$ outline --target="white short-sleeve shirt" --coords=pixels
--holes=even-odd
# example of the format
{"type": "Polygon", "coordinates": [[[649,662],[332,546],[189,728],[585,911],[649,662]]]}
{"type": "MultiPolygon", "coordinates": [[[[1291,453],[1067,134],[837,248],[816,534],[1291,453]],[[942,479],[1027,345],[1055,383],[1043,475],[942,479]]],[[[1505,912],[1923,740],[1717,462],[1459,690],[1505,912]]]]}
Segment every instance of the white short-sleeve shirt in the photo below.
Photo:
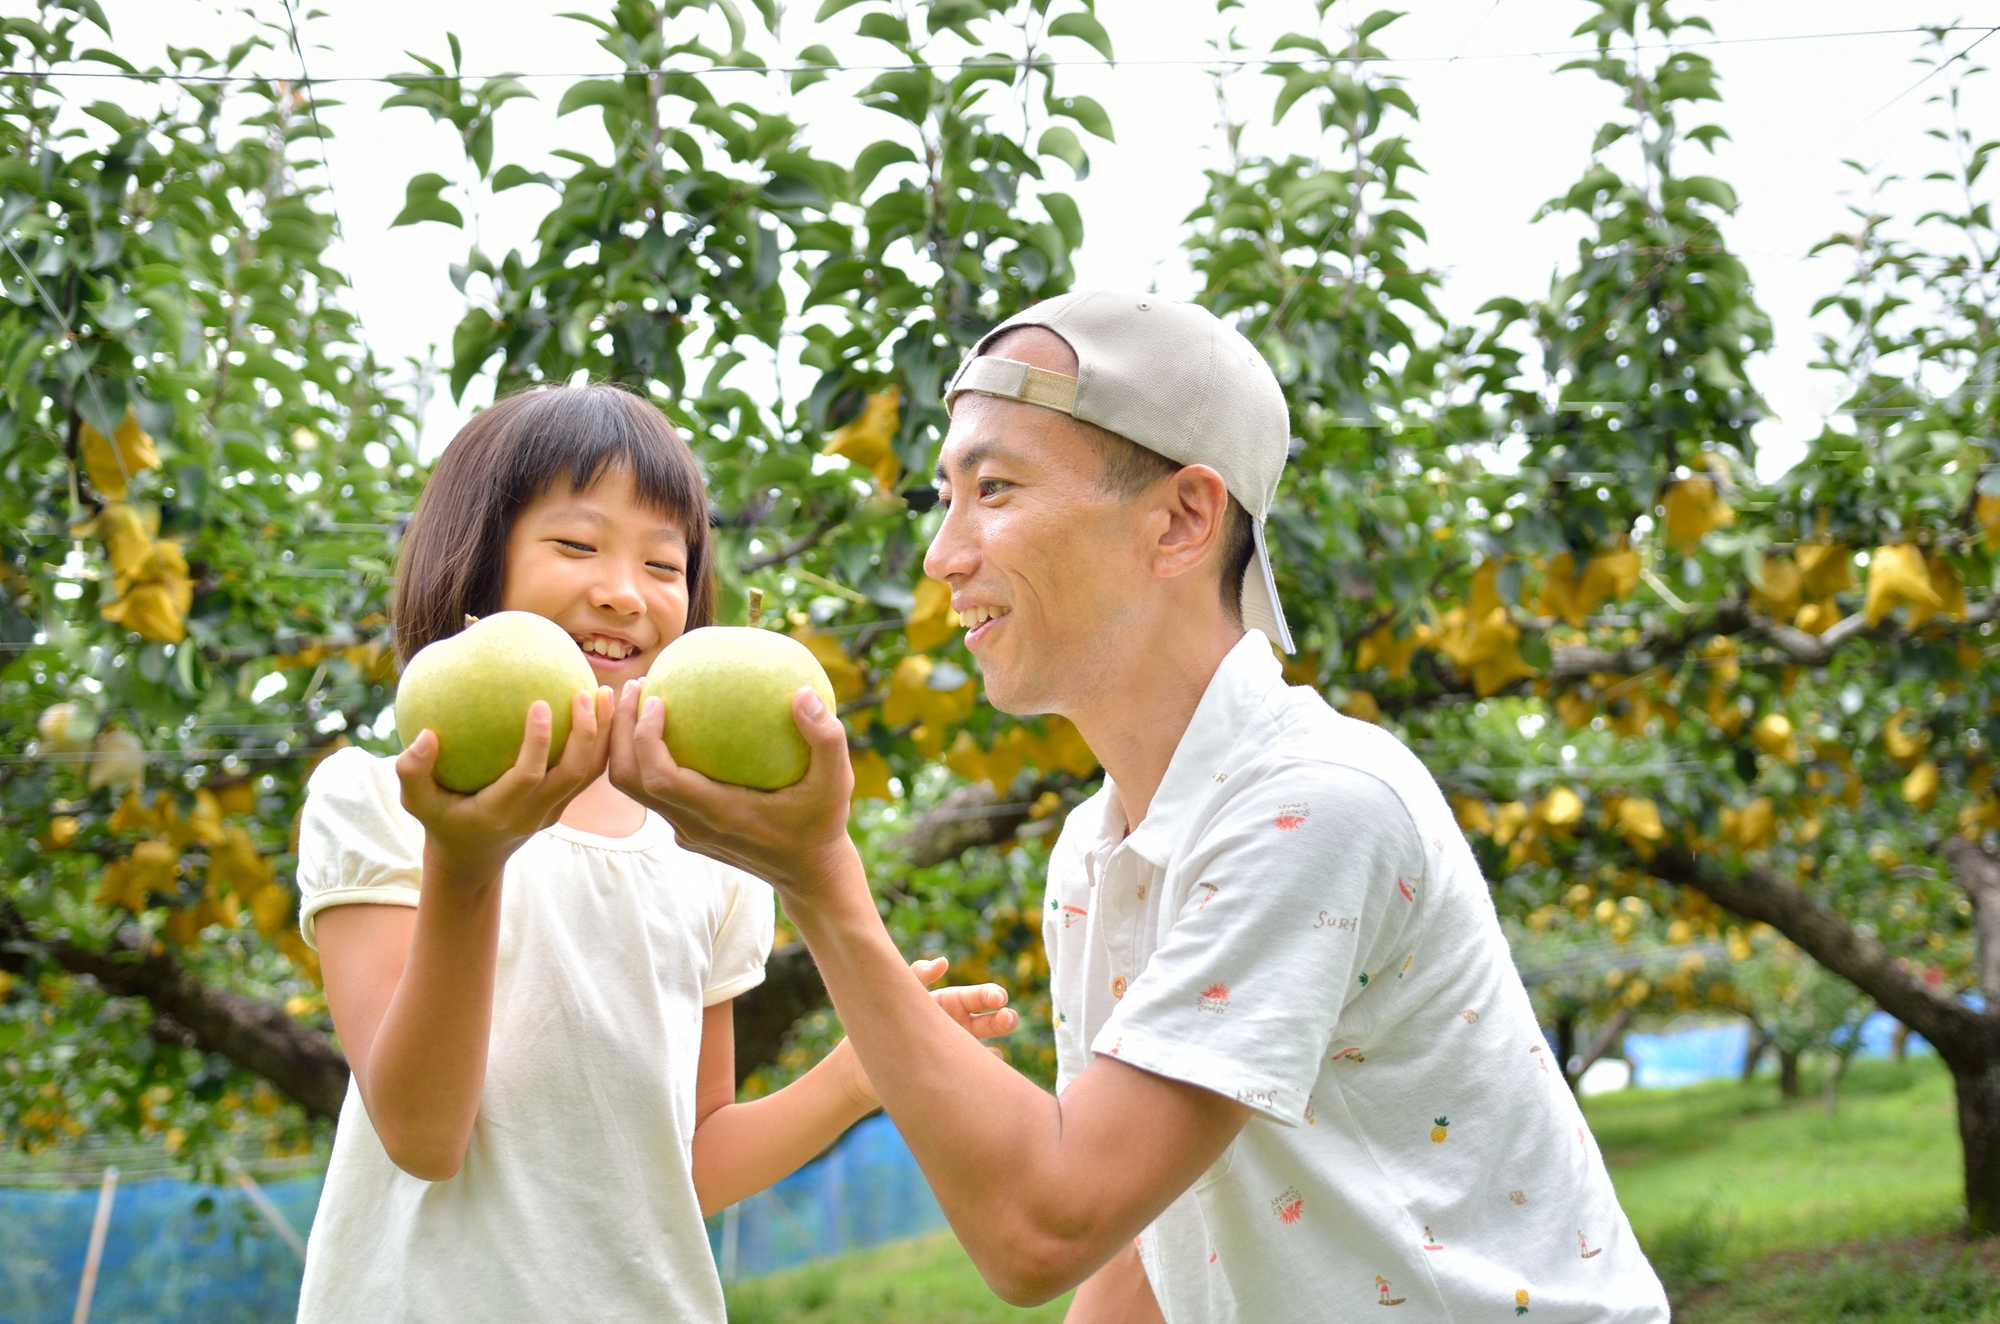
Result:
{"type": "Polygon", "coordinates": [[[1619,1206],[1599,1152],[1543,1038],[1475,859],[1434,780],[1405,746],[1381,728],[1336,714],[1314,690],[1286,686],[1265,637],[1252,630],[1217,669],[1142,823],[1128,836],[1112,783],[1071,815],[1052,856],[1044,918],[1062,1088],[1099,1054],[1242,1101],[1254,1116],[1220,1160],[1143,1232],[1139,1249],[1152,1288],[1171,1324],[1316,1323],[1399,1305],[1412,1320],[1666,1321],[1669,1305],[1619,1206]]]}
{"type": "MultiPolygon", "coordinates": [[[[773,937],[774,903],[768,884],[679,847],[665,821],[650,813],[638,834],[614,840],[558,825],[535,835],[509,860],[504,872],[496,983],[486,1078],[470,1147],[457,1175],[433,1184],[404,1173],[386,1155],[355,1086],[350,1083],[308,1249],[299,1318],[305,1324],[442,1324],[459,1321],[724,1321],[726,1310],[690,1172],[703,1009],[759,985],[773,937]]],[[[402,806],[392,762],[350,749],[335,753],[313,773],[300,829],[301,927],[310,942],[319,913],[341,903],[417,905],[424,831],[402,806]]]]}

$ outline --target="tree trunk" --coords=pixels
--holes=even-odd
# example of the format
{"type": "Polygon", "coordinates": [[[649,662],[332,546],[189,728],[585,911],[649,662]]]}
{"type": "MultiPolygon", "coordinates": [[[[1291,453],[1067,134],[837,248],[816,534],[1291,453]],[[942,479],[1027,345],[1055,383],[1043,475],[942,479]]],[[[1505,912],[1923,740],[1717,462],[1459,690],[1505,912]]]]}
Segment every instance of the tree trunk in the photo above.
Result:
{"type": "Polygon", "coordinates": [[[1570,1058],[1565,1060],[1565,1072],[1573,1091],[1577,1089],[1584,1074],[1617,1044],[1633,1018],[1633,1008],[1622,1007],[1617,1010],[1591,1043],[1574,1062],[1574,1072],[1569,1069],[1570,1058]]]}
{"type": "Polygon", "coordinates": [[[1769,1040],[1763,1028],[1754,1018],[1749,1018],[1749,1037],[1739,1079],[1746,1083],[1752,1080],[1764,1054],[1769,1046],[1769,1040]]]}
{"type": "Polygon", "coordinates": [[[1576,1051],[1576,1022],[1574,1016],[1562,1015],[1555,1019],[1556,1052],[1559,1068],[1574,1093],[1577,1073],[1571,1070],[1576,1051]]]}
{"type": "Polygon", "coordinates": [[[1797,1099],[1801,1094],[1801,1088],[1799,1068],[1800,1052],[1796,1049],[1780,1047],[1778,1051],[1780,1066],[1779,1081],[1781,1096],[1788,1100],[1797,1099]]]}
{"type": "Polygon", "coordinates": [[[1954,1074],[1964,1163],[1968,1235],[1981,1238],[2000,1232],[2000,859],[1966,836],[1952,836],[1939,848],[1973,907],[1979,989],[1985,1008],[1976,1012],[1948,988],[1931,985],[1873,936],[1774,870],[1752,867],[1733,874],[1675,844],[1659,850],[1647,864],[1656,878],[1696,888],[1738,916],[1771,924],[1820,964],[1858,986],[1909,1031],[1925,1036],[1954,1074]]]}
{"type": "Polygon", "coordinates": [[[1968,1236],[1975,1238],[1989,1236],[2000,1230],[2000,1060],[1989,1057],[1981,1069],[1953,1070],[1963,1157],[1968,1236]]]}
{"type": "Polygon", "coordinates": [[[1899,1066],[1907,1061],[1907,1046],[1910,1033],[1909,1027],[1898,1022],[1891,1034],[1891,1060],[1899,1066]]]}

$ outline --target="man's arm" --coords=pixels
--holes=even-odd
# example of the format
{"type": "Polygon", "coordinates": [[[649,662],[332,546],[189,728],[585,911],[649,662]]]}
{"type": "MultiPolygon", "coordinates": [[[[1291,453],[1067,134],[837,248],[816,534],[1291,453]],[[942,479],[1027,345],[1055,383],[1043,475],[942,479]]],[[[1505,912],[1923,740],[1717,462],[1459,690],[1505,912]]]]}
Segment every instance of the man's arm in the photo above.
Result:
{"type": "Polygon", "coordinates": [[[814,749],[811,769],[803,782],[779,792],[754,792],[715,783],[674,765],[662,741],[663,716],[655,700],[641,709],[634,685],[624,694],[613,734],[612,777],[619,787],[671,820],[682,844],[771,880],[812,953],[862,1064],[915,1155],[960,1240],[995,1292],[1013,1304],[1040,1304],[1077,1284],[1113,1257],[1223,1153],[1250,1116],[1249,1109],[1217,1094],[1101,1058],[1055,1098],[982,1050],[914,981],[881,921],[845,824],[851,779],[844,729],[808,689],[795,698],[795,717],[814,749]]]}

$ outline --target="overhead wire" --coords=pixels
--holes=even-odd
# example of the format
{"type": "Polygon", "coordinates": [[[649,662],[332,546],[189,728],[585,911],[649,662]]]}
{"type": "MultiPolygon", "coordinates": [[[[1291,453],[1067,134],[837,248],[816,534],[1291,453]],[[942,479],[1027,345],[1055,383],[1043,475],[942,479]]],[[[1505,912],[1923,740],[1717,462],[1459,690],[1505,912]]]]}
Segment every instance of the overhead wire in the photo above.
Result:
{"type": "MultiPolygon", "coordinates": [[[[1343,64],[1428,64],[1525,59],[1588,58],[1601,53],[1593,46],[1527,51],[1440,55],[1351,55],[1335,52],[1324,55],[1293,51],[1260,56],[1122,60],[1099,57],[1067,59],[970,57],[956,63],[894,62],[772,65],[760,64],[717,64],[686,68],[666,66],[584,71],[504,71],[491,74],[456,74],[458,80],[523,79],[601,79],[682,75],[699,76],[727,73],[776,74],[855,72],[902,72],[979,67],[1089,68],[1214,67],[1253,68],[1286,65],[1343,64]]],[[[1646,44],[1640,50],[1670,50],[1972,31],[1990,36],[2000,25],[1956,25],[1793,33],[1646,44]]],[[[0,75],[188,83],[247,83],[279,81],[280,75],[183,73],[160,70],[43,70],[0,67],[0,75]]],[[[306,84],[373,83],[396,85],[434,81],[444,75],[427,72],[334,75],[306,79],[306,84]]]]}

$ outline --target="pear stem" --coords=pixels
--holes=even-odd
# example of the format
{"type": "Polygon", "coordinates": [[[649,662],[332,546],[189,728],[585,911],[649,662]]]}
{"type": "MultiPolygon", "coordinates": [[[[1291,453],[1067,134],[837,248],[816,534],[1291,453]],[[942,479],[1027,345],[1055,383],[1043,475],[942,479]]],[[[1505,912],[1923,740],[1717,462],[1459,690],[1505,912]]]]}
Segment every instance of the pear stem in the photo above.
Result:
{"type": "Polygon", "coordinates": [[[751,587],[748,591],[749,606],[748,611],[748,623],[751,628],[758,628],[762,613],[764,592],[761,588],[751,587]]]}

